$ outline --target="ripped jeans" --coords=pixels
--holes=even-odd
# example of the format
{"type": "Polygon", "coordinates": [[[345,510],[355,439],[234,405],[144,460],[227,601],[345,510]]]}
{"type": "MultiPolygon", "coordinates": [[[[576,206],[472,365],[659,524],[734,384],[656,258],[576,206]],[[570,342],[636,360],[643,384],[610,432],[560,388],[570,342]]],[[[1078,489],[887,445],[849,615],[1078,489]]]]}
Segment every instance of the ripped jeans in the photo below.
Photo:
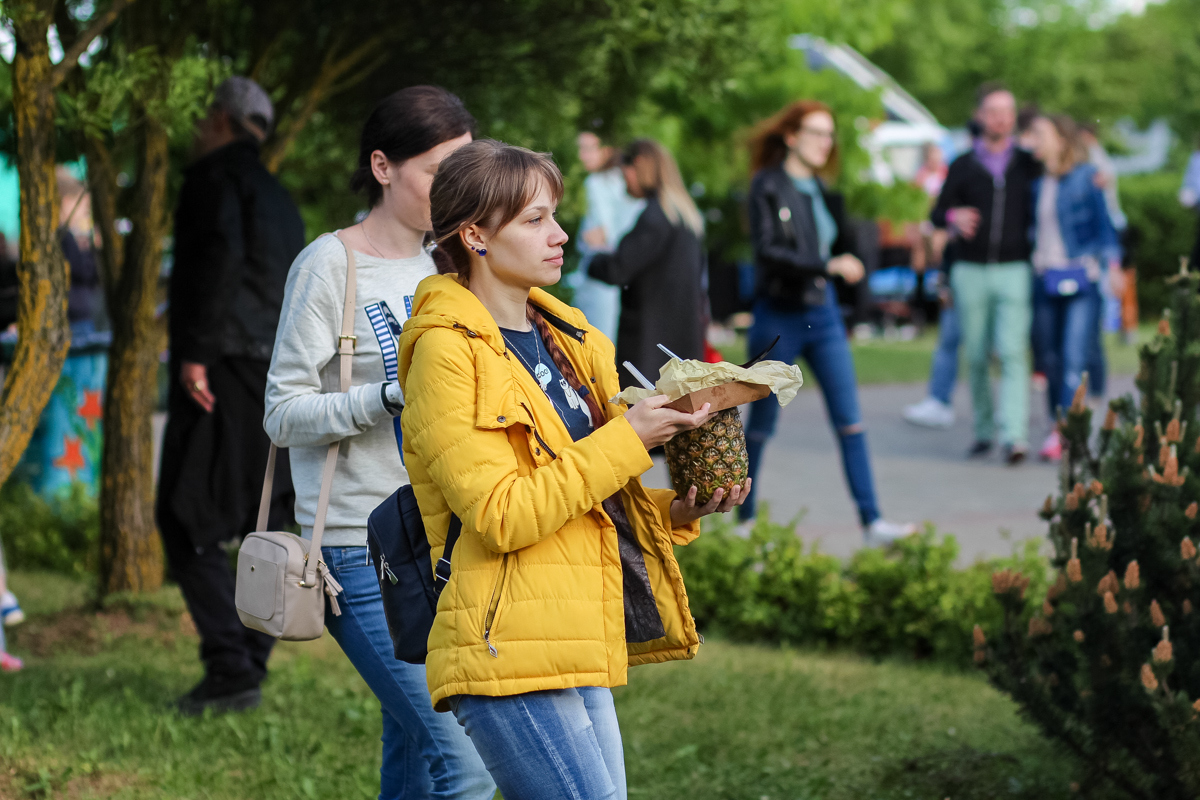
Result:
{"type": "MultiPolygon", "coordinates": [[[[790,363],[802,356],[808,368],[807,378],[815,378],[822,390],[829,418],[839,443],[845,476],[863,526],[869,525],[881,516],[875,492],[867,442],[859,407],[855,371],[843,321],[832,290],[828,287],[825,304],[796,310],[782,310],[761,298],[754,306],[754,322],[749,332],[748,351],[754,356],[780,337],[768,358],[790,363]]],[[[777,399],[773,395],[752,403],[746,433],[750,475],[754,480],[751,493],[739,510],[739,519],[746,520],[755,517],[755,498],[759,486],[758,473],[766,443],[774,433],[780,410],[777,399]]]]}

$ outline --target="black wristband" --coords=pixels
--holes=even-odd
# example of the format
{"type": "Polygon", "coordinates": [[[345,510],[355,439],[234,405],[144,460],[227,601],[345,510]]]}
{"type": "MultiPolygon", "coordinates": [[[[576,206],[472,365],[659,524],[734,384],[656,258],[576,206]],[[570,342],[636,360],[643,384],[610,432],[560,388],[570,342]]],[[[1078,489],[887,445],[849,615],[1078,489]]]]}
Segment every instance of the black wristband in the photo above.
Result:
{"type": "Polygon", "coordinates": [[[393,416],[399,416],[403,409],[403,405],[398,405],[390,401],[387,396],[387,389],[390,384],[388,381],[381,384],[381,401],[386,411],[393,416]]]}

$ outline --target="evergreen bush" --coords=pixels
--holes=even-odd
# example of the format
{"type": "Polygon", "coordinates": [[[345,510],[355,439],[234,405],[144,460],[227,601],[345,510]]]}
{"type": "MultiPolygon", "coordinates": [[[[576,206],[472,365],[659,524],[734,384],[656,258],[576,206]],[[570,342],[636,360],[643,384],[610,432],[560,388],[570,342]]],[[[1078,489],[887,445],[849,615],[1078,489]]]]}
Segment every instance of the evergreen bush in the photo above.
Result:
{"type": "Polygon", "coordinates": [[[1153,340],[1141,348],[1137,403],[1129,396],[1112,402],[1098,432],[1093,435],[1091,413],[1084,402],[1086,380],[1058,425],[1066,441],[1057,497],[1048,497],[1041,514],[1048,521],[1057,575],[1044,601],[1030,595],[1027,572],[1001,570],[991,577],[1004,619],[975,627],[976,661],[984,665],[993,683],[1016,699],[1032,720],[1088,763],[1091,784],[1109,783],[1131,797],[1170,800],[1200,797],[1200,620],[1200,563],[1197,559],[1200,440],[1196,414],[1200,392],[1200,276],[1185,269],[1168,281],[1172,303],[1153,340]]]}

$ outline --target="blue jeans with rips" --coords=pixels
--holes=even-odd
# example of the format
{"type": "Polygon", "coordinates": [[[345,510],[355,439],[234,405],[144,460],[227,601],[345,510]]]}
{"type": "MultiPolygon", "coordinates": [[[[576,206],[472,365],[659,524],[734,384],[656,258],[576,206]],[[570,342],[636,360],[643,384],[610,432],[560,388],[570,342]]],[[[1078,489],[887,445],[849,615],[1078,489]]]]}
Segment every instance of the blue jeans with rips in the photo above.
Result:
{"type": "Polygon", "coordinates": [[[523,800],[626,800],[627,793],[621,736],[610,689],[599,687],[582,687],[543,691],[496,697],[462,694],[449,699],[451,707],[505,797],[523,800]]]}
{"type": "MultiPolygon", "coordinates": [[[[825,304],[796,310],[781,310],[761,298],[754,306],[754,324],[749,331],[749,353],[757,354],[770,345],[777,335],[780,339],[768,357],[789,364],[802,356],[821,387],[829,417],[840,446],[844,472],[863,527],[869,525],[881,516],[874,485],[868,447],[859,406],[854,365],[841,313],[834,298],[832,288],[828,288],[825,304]]],[[[773,395],[752,403],[746,433],[750,477],[754,479],[749,496],[739,510],[739,518],[744,521],[754,518],[758,481],[757,477],[766,443],[773,434],[779,415],[779,403],[773,395]]]]}
{"type": "Polygon", "coordinates": [[[434,712],[423,666],[396,660],[384,613],[378,581],[366,547],[322,547],[323,560],[345,591],[337,598],[342,614],[336,617],[327,606],[325,620],[329,631],[381,703],[383,723],[380,800],[413,800],[429,798],[492,800],[496,787],[474,747],[450,714],[434,712]]]}

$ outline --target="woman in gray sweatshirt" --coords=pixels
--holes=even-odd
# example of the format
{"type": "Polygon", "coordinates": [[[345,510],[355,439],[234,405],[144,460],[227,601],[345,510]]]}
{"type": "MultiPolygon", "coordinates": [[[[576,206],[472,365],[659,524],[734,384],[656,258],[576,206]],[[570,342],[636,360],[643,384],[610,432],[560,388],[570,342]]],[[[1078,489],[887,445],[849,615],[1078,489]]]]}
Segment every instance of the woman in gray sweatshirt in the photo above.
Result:
{"type": "Polygon", "coordinates": [[[380,701],[383,721],[380,800],[407,797],[492,799],[496,788],[472,744],[451,715],[433,712],[424,667],[395,660],[377,580],[367,552],[367,515],[409,479],[401,455],[402,394],[396,382],[396,342],[420,280],[437,272],[424,244],[430,225],[429,189],[440,160],[472,139],[475,122],[457,97],[438,87],[416,86],[395,93],[378,103],[363,128],[358,167],[350,187],[366,194],[371,210],[358,225],[318,238],[299,255],[290,270],[266,390],[265,430],[276,445],[289,448],[296,499],[296,517],[306,538],[311,537],[326,452],[330,443],[341,441],[322,541],[322,558],[345,592],[339,597],[342,615],[325,614],[328,629],[380,701]],[[346,247],[354,252],[357,278],[351,389],[340,393],[337,353],[348,268],[346,247]]]}

